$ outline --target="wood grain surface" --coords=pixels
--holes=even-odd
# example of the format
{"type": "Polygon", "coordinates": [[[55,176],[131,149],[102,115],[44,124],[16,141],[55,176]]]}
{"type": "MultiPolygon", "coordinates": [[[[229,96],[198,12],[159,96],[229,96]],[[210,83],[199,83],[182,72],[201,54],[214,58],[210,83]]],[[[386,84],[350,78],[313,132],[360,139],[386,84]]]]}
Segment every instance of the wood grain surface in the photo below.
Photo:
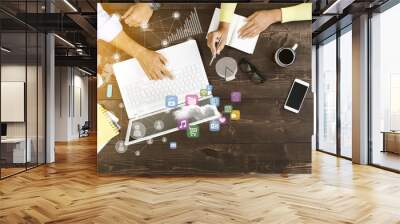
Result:
{"type": "MultiPolygon", "coordinates": [[[[267,173],[283,172],[294,173],[311,173],[311,138],[313,130],[313,97],[310,90],[299,115],[282,109],[294,78],[298,78],[311,83],[311,21],[273,25],[261,33],[254,54],[250,55],[227,46],[218,58],[226,56],[232,57],[238,61],[245,58],[256,66],[259,71],[266,77],[267,81],[259,85],[252,83],[244,73],[238,71],[235,80],[227,82],[218,77],[215,71],[215,65],[208,66],[212,54],[206,44],[206,33],[216,4],[163,4],[159,11],[155,11],[150,22],[150,31],[144,32],[137,28],[124,27],[125,31],[134,39],[146,47],[156,50],[161,48],[161,40],[179,26],[172,26],[173,20],[169,18],[175,10],[181,13],[180,23],[195,7],[204,33],[191,37],[197,41],[210,84],[214,86],[213,95],[221,97],[220,112],[225,104],[232,104],[234,108],[241,110],[241,120],[228,122],[227,126],[221,126],[221,132],[208,132],[208,124],[201,125],[201,137],[197,139],[188,139],[185,132],[177,132],[167,135],[168,141],[177,141],[178,149],[170,151],[168,143],[161,142],[160,138],[156,138],[151,146],[145,143],[130,146],[125,153],[120,154],[115,151],[115,143],[124,139],[128,121],[115,78],[110,71],[110,64],[115,63],[113,56],[117,51],[121,56],[120,61],[129,57],[102,41],[98,41],[98,57],[100,61],[98,72],[103,75],[106,82],[98,91],[98,102],[120,118],[121,133],[110,142],[98,155],[98,171],[102,173],[113,173],[133,175],[172,174],[190,175],[195,174],[217,175],[254,172],[267,173]],[[273,56],[278,47],[292,47],[295,43],[299,44],[294,64],[286,68],[279,67],[273,61],[273,56]],[[242,95],[242,103],[230,103],[231,91],[240,91],[242,95]],[[113,97],[106,97],[106,88],[109,84],[113,85],[113,97]]],[[[287,5],[275,4],[252,3],[238,5],[235,13],[247,16],[258,10],[283,7],[287,5]]],[[[121,14],[128,5],[118,4],[108,4],[104,8],[121,14]]],[[[169,45],[178,43],[186,39],[182,39],[169,45]]]]}
{"type": "Polygon", "coordinates": [[[350,161],[313,150],[312,174],[281,175],[277,174],[236,175],[220,177],[199,176],[189,177],[131,177],[124,175],[99,175],[96,171],[96,138],[91,136],[67,143],[56,143],[56,163],[47,164],[12,177],[0,181],[0,224],[29,223],[83,224],[87,223],[110,224],[118,223],[161,224],[247,224],[251,223],[266,224],[322,224],[351,224],[400,224],[400,181],[399,174],[393,173],[370,166],[354,164],[350,161]]]}

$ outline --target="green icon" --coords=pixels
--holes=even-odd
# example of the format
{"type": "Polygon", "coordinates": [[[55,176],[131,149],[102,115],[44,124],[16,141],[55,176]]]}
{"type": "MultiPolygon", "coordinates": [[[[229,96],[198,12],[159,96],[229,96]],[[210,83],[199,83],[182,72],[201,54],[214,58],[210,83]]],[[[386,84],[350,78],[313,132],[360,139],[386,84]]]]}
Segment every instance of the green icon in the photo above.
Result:
{"type": "Polygon", "coordinates": [[[224,108],[224,113],[231,113],[233,108],[232,109],[232,105],[225,105],[224,108]]]}
{"type": "Polygon", "coordinates": [[[200,130],[198,125],[191,125],[187,130],[187,137],[190,138],[198,138],[200,135],[200,130]]]}
{"type": "Polygon", "coordinates": [[[208,90],[206,89],[201,89],[200,92],[200,96],[208,96],[208,90]]]}

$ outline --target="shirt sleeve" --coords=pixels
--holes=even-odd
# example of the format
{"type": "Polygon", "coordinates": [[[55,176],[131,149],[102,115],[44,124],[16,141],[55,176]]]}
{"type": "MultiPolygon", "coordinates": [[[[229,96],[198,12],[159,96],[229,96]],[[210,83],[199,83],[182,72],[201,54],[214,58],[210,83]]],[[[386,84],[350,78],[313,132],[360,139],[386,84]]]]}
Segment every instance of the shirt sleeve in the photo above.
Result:
{"type": "Polygon", "coordinates": [[[303,3],[295,6],[283,8],[281,9],[282,15],[282,23],[290,22],[294,21],[298,21],[311,20],[312,18],[312,3],[303,3]]]}
{"type": "Polygon", "coordinates": [[[232,20],[237,3],[221,3],[220,21],[221,22],[225,22],[230,23],[232,20]]]}
{"type": "Polygon", "coordinates": [[[97,39],[99,39],[103,40],[107,42],[111,42],[122,30],[122,26],[119,20],[119,16],[118,15],[114,15],[110,16],[103,8],[99,2],[97,5],[97,39]]]}

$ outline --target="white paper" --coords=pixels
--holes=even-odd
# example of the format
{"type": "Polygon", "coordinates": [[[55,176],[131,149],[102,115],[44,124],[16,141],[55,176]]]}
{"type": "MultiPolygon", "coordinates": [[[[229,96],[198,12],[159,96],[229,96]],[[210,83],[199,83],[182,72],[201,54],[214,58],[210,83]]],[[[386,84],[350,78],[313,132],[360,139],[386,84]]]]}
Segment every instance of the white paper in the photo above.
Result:
{"type": "MultiPolygon", "coordinates": [[[[240,15],[234,14],[230,26],[227,36],[227,45],[247,53],[249,54],[253,54],[255,49],[255,47],[259,37],[259,34],[255,37],[251,38],[242,39],[238,37],[238,32],[241,27],[245,25],[247,21],[246,17],[240,15]]],[[[216,8],[214,11],[212,19],[209,26],[208,33],[215,31],[218,29],[219,23],[220,9],[216,8]]]]}

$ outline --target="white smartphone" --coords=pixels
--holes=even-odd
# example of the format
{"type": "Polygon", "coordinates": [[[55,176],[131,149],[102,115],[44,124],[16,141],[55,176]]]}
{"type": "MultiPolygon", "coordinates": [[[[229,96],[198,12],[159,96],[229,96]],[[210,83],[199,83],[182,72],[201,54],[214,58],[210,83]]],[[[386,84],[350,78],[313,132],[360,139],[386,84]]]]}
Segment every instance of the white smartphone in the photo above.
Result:
{"type": "Polygon", "coordinates": [[[289,93],[284,106],[284,109],[288,110],[295,113],[299,113],[300,110],[303,102],[305,98],[310,84],[299,79],[295,79],[292,85],[289,93]]]}

